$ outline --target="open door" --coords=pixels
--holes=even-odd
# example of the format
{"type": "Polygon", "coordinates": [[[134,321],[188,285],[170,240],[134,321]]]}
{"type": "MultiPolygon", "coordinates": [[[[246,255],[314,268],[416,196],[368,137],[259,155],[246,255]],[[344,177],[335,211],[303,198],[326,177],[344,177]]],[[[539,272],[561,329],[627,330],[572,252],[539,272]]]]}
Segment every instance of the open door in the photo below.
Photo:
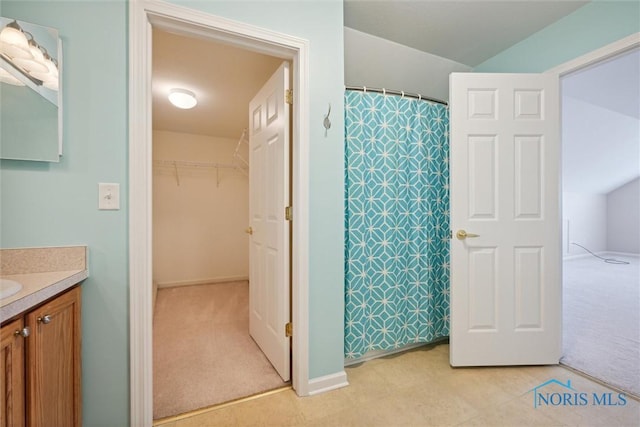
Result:
{"type": "Polygon", "coordinates": [[[250,286],[249,304],[250,318],[250,334],[259,346],[284,381],[290,380],[290,339],[285,332],[286,325],[290,320],[290,296],[289,255],[290,249],[289,226],[285,217],[285,209],[289,204],[289,146],[290,142],[289,127],[290,115],[285,93],[289,88],[289,65],[285,61],[252,100],[249,107],[250,183],[250,229],[250,286]]]}
{"type": "Polygon", "coordinates": [[[450,363],[454,366],[558,364],[561,354],[561,259],[559,78],[552,74],[497,74],[453,73],[450,78],[451,170],[451,288],[450,363]]]}

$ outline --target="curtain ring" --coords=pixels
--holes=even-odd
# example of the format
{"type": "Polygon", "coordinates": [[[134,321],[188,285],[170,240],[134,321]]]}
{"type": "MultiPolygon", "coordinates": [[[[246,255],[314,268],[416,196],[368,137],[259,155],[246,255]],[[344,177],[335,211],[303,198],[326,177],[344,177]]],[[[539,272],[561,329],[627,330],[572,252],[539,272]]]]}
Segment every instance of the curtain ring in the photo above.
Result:
{"type": "Polygon", "coordinates": [[[418,94],[419,98],[419,102],[420,101],[422,100],[421,95],[422,94],[418,94]]]}
{"type": "Polygon", "coordinates": [[[367,89],[366,90],[366,86],[363,86],[363,92],[366,93],[367,89]]]}
{"type": "Polygon", "coordinates": [[[405,95],[404,91],[401,91],[401,97],[404,98],[405,96],[405,95]]]}
{"type": "Polygon", "coordinates": [[[384,88],[381,90],[383,91],[383,95],[387,96],[386,95],[386,89],[384,88]]]}

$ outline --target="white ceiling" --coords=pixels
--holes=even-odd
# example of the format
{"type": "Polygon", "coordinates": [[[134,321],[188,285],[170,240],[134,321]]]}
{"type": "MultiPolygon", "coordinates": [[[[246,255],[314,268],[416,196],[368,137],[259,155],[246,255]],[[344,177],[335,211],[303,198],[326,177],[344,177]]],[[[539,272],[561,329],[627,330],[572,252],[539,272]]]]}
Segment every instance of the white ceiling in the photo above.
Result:
{"type": "MultiPolygon", "coordinates": [[[[247,105],[253,96],[280,64],[282,60],[222,44],[153,30],[153,129],[234,138],[238,138],[248,125],[247,105]],[[196,93],[199,103],[193,110],[181,110],[174,107],[166,100],[171,87],[186,88],[196,93]]],[[[526,0],[498,1],[469,0],[463,1],[378,1],[344,0],[345,26],[453,60],[473,67],[587,3],[583,1],[530,1],[526,0]]],[[[573,121],[563,124],[563,158],[573,160],[564,164],[564,190],[603,194],[638,175],[640,152],[639,134],[640,104],[640,52],[631,54],[596,65],[563,79],[564,105],[574,107],[571,111],[563,111],[563,116],[573,121]]]]}
{"type": "MultiPolygon", "coordinates": [[[[153,29],[153,129],[237,138],[248,124],[247,104],[251,98],[283,60],[216,43],[165,32],[153,29]],[[168,91],[175,86],[196,92],[199,103],[193,110],[180,110],[170,105],[167,99],[168,91]]],[[[346,26],[462,63],[473,66],[509,47],[586,3],[585,1],[527,1],[523,0],[501,1],[468,0],[464,1],[434,0],[410,1],[372,1],[346,0],[344,4],[344,21],[346,26]]]]}
{"type": "Polygon", "coordinates": [[[282,59],[276,58],[205,40],[178,35],[153,29],[153,74],[152,82],[153,104],[153,129],[240,139],[243,129],[248,127],[248,106],[250,101],[281,63],[282,59]],[[182,88],[194,92],[198,100],[197,106],[189,110],[181,110],[170,104],[167,98],[170,88],[182,88]]]}
{"type": "Polygon", "coordinates": [[[344,25],[348,27],[474,67],[590,2],[569,0],[558,1],[526,0],[497,1],[475,0],[452,1],[448,0],[423,0],[409,1],[387,0],[344,0],[344,25]]]}
{"type": "Polygon", "coordinates": [[[587,69],[581,70],[563,79],[563,93],[569,96],[640,120],[640,104],[639,100],[640,88],[640,49],[636,49],[604,62],[601,62],[587,69]]]}
{"type": "Polygon", "coordinates": [[[640,175],[640,50],[635,50],[562,78],[563,108],[563,187],[564,191],[595,194],[606,194],[640,175]]]}

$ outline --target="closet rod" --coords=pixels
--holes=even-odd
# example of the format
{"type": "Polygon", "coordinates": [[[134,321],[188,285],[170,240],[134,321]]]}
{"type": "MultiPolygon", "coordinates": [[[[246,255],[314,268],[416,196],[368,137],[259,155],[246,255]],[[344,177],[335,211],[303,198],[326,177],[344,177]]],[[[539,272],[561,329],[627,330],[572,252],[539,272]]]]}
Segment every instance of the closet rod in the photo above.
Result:
{"type": "Polygon", "coordinates": [[[448,106],[447,102],[433,98],[427,97],[417,94],[400,91],[381,88],[377,88],[353,86],[345,86],[346,91],[347,90],[359,91],[364,92],[371,92],[387,94],[398,95],[405,97],[418,99],[440,104],[448,106]]]}

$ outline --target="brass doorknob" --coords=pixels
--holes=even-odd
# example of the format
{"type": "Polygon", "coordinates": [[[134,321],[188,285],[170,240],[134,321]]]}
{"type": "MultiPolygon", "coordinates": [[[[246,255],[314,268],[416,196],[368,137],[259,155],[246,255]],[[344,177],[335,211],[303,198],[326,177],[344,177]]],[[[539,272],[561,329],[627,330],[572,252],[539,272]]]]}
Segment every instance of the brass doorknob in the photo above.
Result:
{"type": "Polygon", "coordinates": [[[249,234],[250,235],[254,234],[253,233],[253,231],[252,227],[249,227],[245,229],[245,233],[249,234]]]}
{"type": "Polygon", "coordinates": [[[477,234],[472,233],[468,233],[464,230],[458,230],[456,234],[456,236],[459,240],[463,240],[467,238],[472,238],[479,237],[479,235],[477,234]]]}

